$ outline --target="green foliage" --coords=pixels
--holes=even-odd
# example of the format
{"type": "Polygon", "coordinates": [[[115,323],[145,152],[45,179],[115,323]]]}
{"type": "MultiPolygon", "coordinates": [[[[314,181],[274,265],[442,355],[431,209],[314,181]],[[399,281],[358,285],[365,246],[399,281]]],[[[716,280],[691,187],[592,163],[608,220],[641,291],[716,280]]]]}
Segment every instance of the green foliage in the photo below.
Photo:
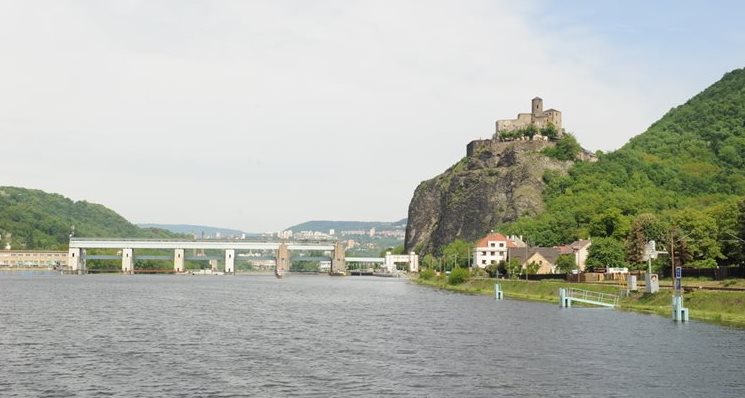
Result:
{"type": "Polygon", "coordinates": [[[563,161],[573,161],[577,160],[579,155],[582,151],[581,146],[573,135],[567,133],[560,139],[554,147],[545,148],[542,152],[545,155],[552,158],[563,161]]]}
{"type": "Polygon", "coordinates": [[[491,262],[493,263],[487,265],[484,269],[487,272],[489,276],[493,278],[498,276],[500,268],[504,268],[499,266],[501,265],[495,262],[491,262]]]}
{"type": "Polygon", "coordinates": [[[505,271],[509,276],[511,278],[516,278],[520,275],[522,267],[519,261],[518,261],[514,259],[510,259],[509,261],[505,262],[503,262],[503,266],[505,271]]]}
{"type": "Polygon", "coordinates": [[[589,250],[589,254],[586,262],[588,266],[593,269],[600,267],[623,267],[627,266],[625,260],[624,247],[622,243],[615,239],[611,238],[594,238],[589,250]]]}
{"type": "Polygon", "coordinates": [[[394,247],[390,247],[382,249],[380,252],[380,257],[385,257],[388,251],[389,252],[394,255],[398,255],[405,254],[405,249],[404,244],[401,244],[394,247]]]}
{"type": "Polygon", "coordinates": [[[525,138],[532,139],[536,134],[540,134],[552,139],[558,138],[559,130],[552,124],[550,124],[540,129],[532,123],[531,124],[523,128],[507,131],[498,131],[493,137],[508,141],[525,138]]]}
{"type": "Polygon", "coordinates": [[[469,267],[468,261],[472,247],[471,243],[460,239],[457,239],[445,246],[442,250],[442,257],[446,264],[455,264],[462,267],[469,267]]]}
{"type": "Polygon", "coordinates": [[[565,254],[559,256],[557,260],[557,271],[560,273],[571,273],[572,271],[577,269],[577,265],[575,260],[575,256],[571,254],[565,254]]]}
{"type": "MultiPolygon", "coordinates": [[[[559,136],[559,131],[553,123],[548,123],[546,126],[540,129],[540,134],[550,139],[555,139],[559,136]]],[[[576,144],[576,139],[575,142],[576,144]]]]}
{"type": "Polygon", "coordinates": [[[540,269],[540,265],[537,263],[532,261],[528,264],[527,265],[525,268],[526,273],[530,275],[535,274],[536,274],[539,269],[540,269]]]}
{"type": "Polygon", "coordinates": [[[437,260],[433,255],[428,253],[421,259],[421,265],[426,269],[433,269],[435,268],[437,264],[437,260]]]}
{"type": "Polygon", "coordinates": [[[466,282],[470,277],[470,273],[467,268],[455,267],[450,274],[447,279],[448,284],[453,285],[457,285],[466,282]]]}
{"type": "Polygon", "coordinates": [[[183,236],[163,230],[152,228],[142,229],[132,224],[113,211],[101,205],[82,201],[75,202],[58,194],[50,194],[42,191],[13,187],[0,187],[0,231],[2,235],[3,243],[7,243],[7,234],[11,234],[10,242],[12,247],[18,249],[51,249],[62,250],[67,248],[72,227],[75,226],[75,235],[83,237],[127,237],[150,238],[173,238],[183,236]]]}
{"type": "Polygon", "coordinates": [[[422,270],[419,274],[419,278],[423,280],[430,280],[435,278],[436,274],[436,273],[433,269],[429,268],[422,270]]]}
{"type": "Polygon", "coordinates": [[[663,243],[666,239],[665,237],[668,227],[663,223],[653,214],[645,213],[638,216],[632,221],[626,244],[626,254],[629,262],[638,264],[644,261],[643,256],[645,247],[649,241],[653,240],[659,243],[663,243]]]}
{"type": "MultiPolygon", "coordinates": [[[[544,193],[545,211],[540,215],[523,217],[512,223],[498,226],[503,232],[528,235],[539,245],[551,246],[590,236],[607,238],[626,248],[630,261],[637,262],[640,258],[639,249],[642,240],[653,238],[661,245],[670,245],[662,231],[677,226],[680,230],[679,236],[689,236],[682,244],[676,243],[676,251],[681,250],[681,260],[701,265],[712,264],[712,260],[720,265],[737,264],[744,261],[741,244],[731,234],[745,241],[745,221],[737,221],[745,206],[737,208],[745,193],[745,69],[739,69],[725,75],[721,80],[680,106],[671,110],[644,133],[634,138],[619,150],[605,154],[600,153],[597,162],[582,162],[575,164],[566,178],[549,172],[544,175],[546,186],[544,193]],[[633,226],[634,221],[643,214],[653,214],[656,219],[651,223],[633,226]]],[[[613,258],[612,263],[624,263],[621,259],[613,258]]]]}

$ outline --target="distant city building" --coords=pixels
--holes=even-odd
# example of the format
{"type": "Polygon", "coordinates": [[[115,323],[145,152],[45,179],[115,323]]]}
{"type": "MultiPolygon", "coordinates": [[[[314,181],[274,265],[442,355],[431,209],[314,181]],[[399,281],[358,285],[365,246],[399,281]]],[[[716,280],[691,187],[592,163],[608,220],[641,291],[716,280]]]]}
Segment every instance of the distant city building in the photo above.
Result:
{"type": "Polygon", "coordinates": [[[370,237],[374,237],[376,232],[376,231],[375,227],[371,227],[373,228],[370,228],[369,233],[368,233],[370,237]]]}

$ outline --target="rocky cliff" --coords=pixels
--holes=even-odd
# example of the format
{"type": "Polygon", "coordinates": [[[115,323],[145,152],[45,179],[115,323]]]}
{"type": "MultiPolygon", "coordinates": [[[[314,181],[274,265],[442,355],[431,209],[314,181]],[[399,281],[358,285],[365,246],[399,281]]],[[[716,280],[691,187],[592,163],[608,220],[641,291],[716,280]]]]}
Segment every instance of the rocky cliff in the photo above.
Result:
{"type": "Polygon", "coordinates": [[[523,215],[534,215],[543,211],[542,193],[544,185],[543,178],[545,170],[553,170],[565,174],[574,162],[556,160],[541,154],[542,149],[556,145],[547,141],[523,141],[501,142],[497,140],[472,141],[468,146],[466,157],[437,177],[420,183],[416,189],[409,206],[405,245],[407,250],[416,250],[424,253],[433,251],[457,238],[473,241],[481,237],[500,223],[512,221],[523,215]]]}

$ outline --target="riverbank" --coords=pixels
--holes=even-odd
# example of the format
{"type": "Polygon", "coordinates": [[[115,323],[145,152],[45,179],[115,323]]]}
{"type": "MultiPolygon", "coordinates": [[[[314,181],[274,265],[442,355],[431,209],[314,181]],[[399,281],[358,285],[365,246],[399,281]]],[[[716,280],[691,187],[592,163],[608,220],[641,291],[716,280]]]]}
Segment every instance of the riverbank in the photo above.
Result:
{"type": "MultiPolygon", "coordinates": [[[[443,278],[436,278],[429,280],[423,280],[419,278],[410,278],[416,283],[423,285],[455,292],[494,296],[494,283],[500,283],[506,298],[554,303],[558,304],[558,289],[562,287],[572,287],[612,294],[619,294],[620,290],[619,285],[586,285],[579,283],[571,283],[564,281],[535,281],[513,280],[477,279],[470,280],[458,285],[449,285],[443,278]]],[[[690,318],[710,322],[745,328],[745,293],[733,291],[716,291],[695,290],[684,293],[684,305],[689,308],[690,318]]],[[[618,308],[622,310],[659,315],[667,317],[671,317],[671,290],[662,290],[657,294],[636,293],[620,299],[618,308]]]]}

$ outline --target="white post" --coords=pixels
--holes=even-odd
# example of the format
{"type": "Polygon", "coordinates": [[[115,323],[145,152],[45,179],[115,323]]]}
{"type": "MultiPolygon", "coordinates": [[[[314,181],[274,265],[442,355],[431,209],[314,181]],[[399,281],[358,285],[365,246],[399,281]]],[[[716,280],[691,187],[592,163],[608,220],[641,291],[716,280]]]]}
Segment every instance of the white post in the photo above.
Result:
{"type": "Polygon", "coordinates": [[[225,271],[223,271],[227,274],[234,274],[235,272],[235,268],[234,264],[235,260],[235,250],[233,249],[226,249],[225,252],[225,271]]]}
{"type": "Polygon", "coordinates": [[[81,256],[82,252],[80,248],[70,248],[68,252],[68,266],[72,272],[77,273],[81,273],[84,268],[84,264],[83,260],[81,256]]]}
{"type": "Polygon", "coordinates": [[[392,273],[396,270],[395,263],[392,256],[391,252],[386,252],[385,259],[385,267],[387,271],[387,272],[392,273]]]}
{"type": "Polygon", "coordinates": [[[418,255],[413,251],[411,251],[409,257],[409,272],[419,272],[418,255]]]}
{"type": "Polygon", "coordinates": [[[134,274],[134,253],[133,249],[129,248],[124,248],[126,249],[122,249],[122,272],[126,274],[134,274]]]}
{"type": "Polygon", "coordinates": [[[185,259],[184,258],[185,254],[185,250],[183,249],[175,249],[174,252],[174,271],[178,273],[183,272],[185,267],[184,264],[185,259]]]}

